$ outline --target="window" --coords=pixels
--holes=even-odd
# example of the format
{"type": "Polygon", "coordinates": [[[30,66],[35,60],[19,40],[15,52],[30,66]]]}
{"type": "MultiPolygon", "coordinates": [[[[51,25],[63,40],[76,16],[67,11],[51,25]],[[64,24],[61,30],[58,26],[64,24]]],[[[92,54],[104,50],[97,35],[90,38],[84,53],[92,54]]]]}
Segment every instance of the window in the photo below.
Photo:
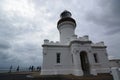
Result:
{"type": "Polygon", "coordinates": [[[61,54],[59,53],[57,53],[56,56],[56,62],[59,63],[60,63],[60,58],[61,54]]]}
{"type": "Polygon", "coordinates": [[[93,54],[94,56],[95,63],[98,63],[97,54],[95,53],[93,54]]]}
{"type": "Polygon", "coordinates": [[[71,55],[72,59],[72,64],[73,62],[73,54],[71,55]]]}

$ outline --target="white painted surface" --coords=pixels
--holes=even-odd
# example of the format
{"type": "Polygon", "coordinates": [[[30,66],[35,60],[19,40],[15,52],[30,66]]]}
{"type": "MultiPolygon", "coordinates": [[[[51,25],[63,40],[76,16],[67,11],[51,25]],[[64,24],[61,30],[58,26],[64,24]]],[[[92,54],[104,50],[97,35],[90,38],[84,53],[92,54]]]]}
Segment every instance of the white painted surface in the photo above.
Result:
{"type": "Polygon", "coordinates": [[[116,67],[120,68],[120,59],[111,59],[113,60],[109,60],[110,66],[111,67],[116,67]]]}
{"type": "Polygon", "coordinates": [[[75,27],[76,27],[74,23],[67,21],[64,22],[59,25],[58,24],[59,28],[58,28],[60,35],[60,42],[63,43],[69,43],[67,42],[71,40],[70,39],[74,34],[75,36],[74,30],[75,32],[75,27]]]}
{"type": "Polygon", "coordinates": [[[120,80],[120,72],[117,67],[112,67],[111,69],[114,80],[120,80]]]}

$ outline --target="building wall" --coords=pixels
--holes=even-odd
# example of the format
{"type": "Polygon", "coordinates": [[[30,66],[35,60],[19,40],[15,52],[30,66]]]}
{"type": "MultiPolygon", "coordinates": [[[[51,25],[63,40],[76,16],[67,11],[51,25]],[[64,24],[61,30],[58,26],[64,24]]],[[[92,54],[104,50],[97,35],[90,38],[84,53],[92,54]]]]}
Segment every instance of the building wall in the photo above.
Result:
{"type": "Polygon", "coordinates": [[[84,43],[79,41],[77,42],[72,43],[69,45],[61,45],[63,46],[57,45],[47,45],[43,47],[43,64],[41,74],[44,75],[48,75],[65,74],[71,74],[81,76],[83,75],[83,71],[81,67],[82,66],[81,63],[80,54],[83,50],[84,51],[88,54],[87,55],[89,63],[90,70],[90,74],[96,75],[98,73],[108,73],[110,72],[110,68],[109,63],[107,56],[106,48],[100,47],[102,48],[98,47],[92,47],[90,42],[84,42],[84,43]],[[56,53],[60,53],[61,55],[60,63],[56,63],[56,53]],[[98,62],[96,64],[95,59],[93,55],[94,53],[97,54],[97,58],[98,62]]]}
{"type": "Polygon", "coordinates": [[[64,24],[64,22],[59,25],[60,27],[59,26],[60,38],[60,42],[63,43],[67,43],[74,34],[75,36],[74,32],[75,34],[74,30],[75,32],[75,27],[72,22],[67,22],[67,20],[64,24]]]}
{"type": "Polygon", "coordinates": [[[43,47],[43,51],[44,55],[43,56],[43,60],[42,73],[40,73],[44,75],[49,74],[49,75],[52,74],[50,75],[57,74],[72,74],[73,68],[72,60],[72,56],[71,56],[69,47],[55,47],[49,46],[51,47],[43,47]],[[56,63],[56,53],[60,53],[61,55],[60,63],[56,63]]]}
{"type": "Polygon", "coordinates": [[[74,70],[78,71],[73,74],[79,75],[83,75],[83,72],[81,68],[81,65],[80,52],[85,51],[86,52],[88,57],[90,70],[90,74],[96,75],[98,73],[110,73],[110,67],[108,58],[106,50],[106,47],[98,47],[94,48],[96,47],[93,48],[91,45],[91,43],[86,43],[88,42],[85,43],[79,42],[77,43],[78,42],[74,43],[71,45],[71,51],[74,56],[75,56],[74,59],[74,66],[75,66],[74,70]],[[95,59],[93,55],[95,52],[97,54],[97,58],[98,62],[96,64],[95,59]]]}
{"type": "Polygon", "coordinates": [[[111,59],[113,60],[109,60],[110,66],[111,67],[116,67],[120,68],[120,59],[111,59]]]}
{"type": "Polygon", "coordinates": [[[89,62],[91,65],[91,60],[89,59],[92,59],[89,52],[90,48],[90,44],[88,43],[83,44],[82,42],[82,44],[79,42],[74,42],[76,43],[72,43],[71,46],[71,53],[73,54],[74,58],[74,72],[72,72],[76,75],[78,75],[82,76],[83,75],[83,71],[81,65],[80,52],[85,51],[87,54],[89,62]]]}
{"type": "Polygon", "coordinates": [[[93,52],[92,56],[95,52],[97,54],[98,62],[98,63],[94,62],[96,61],[94,60],[93,68],[96,69],[97,74],[98,73],[109,73],[110,71],[110,67],[108,58],[106,50],[106,48],[92,48],[92,54],[93,52]]]}

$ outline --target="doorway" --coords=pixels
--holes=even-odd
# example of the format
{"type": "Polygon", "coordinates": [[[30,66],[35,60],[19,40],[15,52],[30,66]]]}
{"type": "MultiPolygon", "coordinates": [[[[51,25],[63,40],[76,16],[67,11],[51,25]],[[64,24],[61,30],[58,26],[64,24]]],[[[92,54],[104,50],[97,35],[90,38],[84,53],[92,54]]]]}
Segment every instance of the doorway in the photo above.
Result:
{"type": "Polygon", "coordinates": [[[82,70],[83,70],[83,74],[85,75],[89,75],[90,73],[89,63],[87,53],[85,51],[81,51],[83,52],[80,52],[81,66],[82,70]]]}

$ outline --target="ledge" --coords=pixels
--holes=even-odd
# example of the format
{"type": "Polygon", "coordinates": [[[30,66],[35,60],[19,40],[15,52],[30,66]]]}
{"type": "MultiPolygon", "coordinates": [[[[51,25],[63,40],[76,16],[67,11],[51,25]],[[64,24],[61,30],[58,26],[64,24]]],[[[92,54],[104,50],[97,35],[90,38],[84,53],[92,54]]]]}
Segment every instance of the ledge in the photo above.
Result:
{"type": "Polygon", "coordinates": [[[58,66],[62,66],[62,64],[58,63],[57,65],[57,63],[53,65],[58,66]]]}
{"type": "Polygon", "coordinates": [[[67,18],[63,18],[58,21],[57,26],[57,28],[59,24],[63,22],[68,21],[73,22],[75,25],[76,27],[76,23],[74,19],[69,17],[65,17],[67,18]]]}

